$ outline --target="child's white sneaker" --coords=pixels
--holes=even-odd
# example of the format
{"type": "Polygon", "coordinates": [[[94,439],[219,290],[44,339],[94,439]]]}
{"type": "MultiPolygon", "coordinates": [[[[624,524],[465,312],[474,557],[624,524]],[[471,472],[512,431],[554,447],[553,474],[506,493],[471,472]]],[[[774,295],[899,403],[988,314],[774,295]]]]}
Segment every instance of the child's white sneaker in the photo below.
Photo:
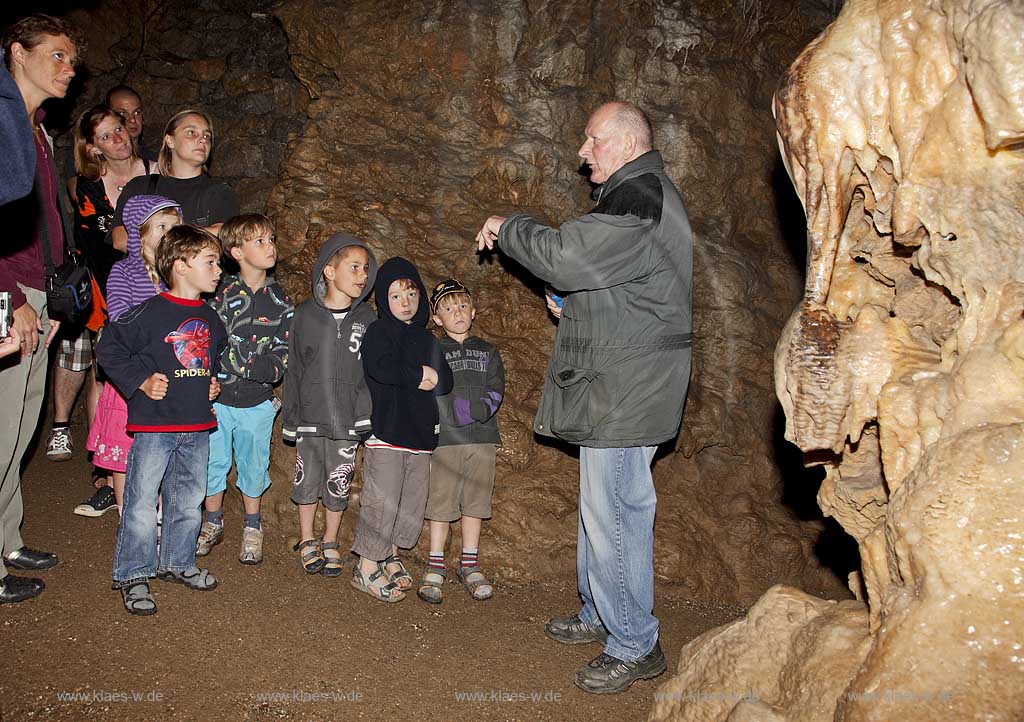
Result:
{"type": "Polygon", "coordinates": [[[242,540],[239,560],[242,564],[253,565],[261,563],[263,559],[263,553],[262,548],[264,535],[261,529],[248,526],[244,526],[242,534],[242,540]]]}
{"type": "Polygon", "coordinates": [[[223,535],[224,528],[224,524],[215,524],[208,521],[204,521],[201,528],[199,536],[197,540],[196,556],[199,557],[208,555],[214,546],[219,543],[223,535]]]}

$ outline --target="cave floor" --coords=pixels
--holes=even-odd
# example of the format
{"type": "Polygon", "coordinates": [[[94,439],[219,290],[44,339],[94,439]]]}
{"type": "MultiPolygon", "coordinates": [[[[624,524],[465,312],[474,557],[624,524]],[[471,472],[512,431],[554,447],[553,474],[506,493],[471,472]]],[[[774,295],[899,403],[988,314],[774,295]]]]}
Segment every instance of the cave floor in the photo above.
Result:
{"type": "Polygon", "coordinates": [[[703,605],[687,599],[681,588],[662,584],[655,590],[669,672],[657,680],[637,683],[626,694],[599,696],[584,694],[572,685],[572,672],[601,651],[597,645],[566,647],[546,639],[541,628],[547,617],[576,608],[575,584],[569,576],[540,585],[497,579],[495,598],[476,604],[455,584],[446,585],[445,603],[435,608],[411,596],[396,605],[381,604],[351,588],[347,572],[337,579],[305,575],[281,536],[268,535],[263,565],[248,568],[237,562],[238,519],[229,512],[226,539],[203,561],[220,580],[219,588],[206,594],[155,581],[151,584],[160,610],[152,617],[130,617],[110,585],[110,570],[117,519],[115,511],[95,520],[73,515],[70,510],[90,493],[83,443],[85,430],[80,422],[73,427],[77,453],[69,463],[52,463],[37,447],[22,481],[27,520],[22,530],[28,546],[58,552],[59,566],[39,574],[47,589],[37,600],[0,607],[0,643],[5,649],[0,684],[0,722],[35,720],[536,720],[645,720],[658,686],[673,674],[681,647],[694,636],[743,614],[739,607],[703,605]]]}

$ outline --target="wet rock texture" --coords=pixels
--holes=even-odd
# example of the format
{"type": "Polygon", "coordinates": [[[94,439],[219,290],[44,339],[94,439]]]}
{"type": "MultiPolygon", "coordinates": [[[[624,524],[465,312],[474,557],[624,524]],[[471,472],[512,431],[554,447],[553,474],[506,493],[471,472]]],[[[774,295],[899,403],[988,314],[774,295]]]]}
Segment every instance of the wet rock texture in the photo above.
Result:
{"type": "MultiPolygon", "coordinates": [[[[104,0],[67,15],[84,33],[87,46],[73,91],[74,107],[65,104],[54,108],[57,123],[69,126],[77,115],[103,99],[108,89],[123,82],[135,88],[144,97],[144,147],[158,151],[167,119],[184,108],[200,108],[212,116],[216,138],[211,163],[212,176],[229,182],[239,195],[243,211],[261,212],[276,180],[289,136],[301,128],[300,116],[309,98],[290,70],[285,35],[270,13],[272,0],[199,0],[187,3],[144,0],[104,0]]],[[[71,148],[70,132],[58,144],[71,148]]]]}
{"type": "MultiPolygon", "coordinates": [[[[486,216],[522,208],[556,224],[592,207],[576,153],[588,115],[600,103],[615,97],[634,101],[650,111],[668,168],[682,191],[699,237],[695,257],[695,370],[683,431],[655,464],[659,509],[656,531],[656,572],[661,579],[679,582],[698,598],[751,602],[773,582],[788,581],[826,594],[845,592],[813,555],[821,524],[802,520],[782,503],[783,487],[775,446],[781,436],[771,385],[771,349],[799,293],[799,264],[784,242],[776,207],[785,205],[771,184],[778,175],[769,111],[774,79],[823,21],[798,5],[641,2],[417,2],[395,3],[288,0],[274,9],[287,34],[293,70],[312,98],[301,134],[290,146],[268,208],[278,222],[283,259],[280,276],[300,297],[308,295],[310,267],[320,241],[342,229],[370,242],[380,259],[400,253],[417,263],[428,284],[453,274],[474,291],[479,311],[474,331],[498,344],[507,370],[507,397],[499,417],[505,444],[498,461],[494,518],[485,525],[484,562],[506,579],[572,573],[575,555],[577,466],[573,449],[540,442],[531,431],[554,328],[544,308],[538,282],[500,257],[477,256],[472,239],[486,216]]],[[[283,483],[272,490],[271,504],[291,532],[295,516],[283,483]]],[[[274,451],[274,479],[289,478],[294,452],[282,446],[274,451]]],[[[355,513],[344,521],[343,541],[351,536],[355,513]]]]}
{"type": "Polygon", "coordinates": [[[784,80],[775,102],[782,152],[807,214],[809,264],[803,300],[787,325],[776,352],[776,387],[787,416],[786,436],[827,469],[817,501],[860,545],[862,611],[839,616],[840,608],[810,615],[824,604],[791,590],[773,590],[740,622],[709,633],[684,648],[678,668],[685,671],[661,689],[752,690],[758,701],[740,700],[713,709],[675,697],[657,701],[651,719],[692,720],[1018,720],[1024,718],[1024,470],[1024,244],[1024,155],[1024,13],[1016,3],[907,0],[899,2],[848,1],[836,22],[803,52],[784,80]],[[808,634],[836,652],[829,664],[808,664],[808,634]],[[747,657],[784,662],[764,665],[754,673],[729,661],[747,657]],[[811,688],[823,692],[810,705],[804,692],[811,688]]]}

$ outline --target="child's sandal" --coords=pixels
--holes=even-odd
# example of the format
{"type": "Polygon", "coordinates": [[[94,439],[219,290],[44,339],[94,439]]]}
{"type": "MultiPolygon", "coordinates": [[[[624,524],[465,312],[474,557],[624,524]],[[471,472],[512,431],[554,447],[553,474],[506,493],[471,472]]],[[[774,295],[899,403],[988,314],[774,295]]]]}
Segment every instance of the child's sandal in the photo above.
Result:
{"type": "Polygon", "coordinates": [[[194,566],[185,570],[165,570],[157,572],[157,578],[163,581],[181,584],[197,591],[211,591],[219,585],[217,579],[206,569],[194,566]]]}
{"type": "Polygon", "coordinates": [[[155,614],[157,610],[154,598],[152,596],[148,583],[144,581],[140,581],[121,588],[122,599],[126,610],[133,615],[143,616],[155,614]]]}
{"type": "Polygon", "coordinates": [[[484,575],[479,566],[464,567],[460,564],[457,568],[456,573],[457,578],[463,585],[470,594],[473,599],[477,601],[483,601],[491,598],[493,594],[493,588],[490,582],[484,575]]]}
{"type": "Polygon", "coordinates": [[[341,575],[343,570],[343,561],[342,556],[339,550],[340,546],[337,542],[321,542],[320,546],[325,562],[320,572],[323,575],[329,577],[336,577],[341,575]]]}
{"type": "Polygon", "coordinates": [[[321,548],[320,541],[315,539],[299,541],[294,547],[294,550],[299,553],[302,566],[306,573],[313,574],[320,573],[326,563],[326,559],[321,548]]]}
{"type": "Polygon", "coordinates": [[[421,579],[420,585],[417,591],[417,596],[424,601],[433,604],[441,604],[443,599],[443,585],[446,579],[446,570],[434,568],[428,566],[425,570],[421,579]]]}
{"type": "Polygon", "coordinates": [[[386,558],[381,562],[381,566],[390,582],[396,585],[399,589],[403,591],[411,589],[413,582],[413,578],[408,572],[399,556],[396,554],[386,558]],[[397,564],[399,569],[393,572],[388,571],[387,566],[397,564]]]}
{"type": "Polygon", "coordinates": [[[376,599],[388,603],[400,602],[406,595],[393,583],[389,581],[385,572],[380,565],[365,578],[361,571],[359,562],[357,561],[353,570],[351,583],[353,587],[370,595],[376,599]]]}

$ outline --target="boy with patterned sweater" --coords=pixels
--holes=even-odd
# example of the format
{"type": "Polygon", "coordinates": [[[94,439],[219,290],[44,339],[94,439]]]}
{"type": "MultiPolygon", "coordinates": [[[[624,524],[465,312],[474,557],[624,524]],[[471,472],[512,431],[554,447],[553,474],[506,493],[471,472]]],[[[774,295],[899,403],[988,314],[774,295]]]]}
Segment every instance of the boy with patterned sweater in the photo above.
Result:
{"type": "Polygon", "coordinates": [[[496,448],[501,444],[496,415],[504,396],[504,367],[495,345],[469,334],[477,313],[469,292],[458,280],[448,279],[436,285],[430,299],[434,323],[445,331],[439,342],[454,379],[453,391],[437,398],[440,420],[440,433],[437,447],[430,459],[429,491],[425,514],[430,530],[430,555],[417,594],[424,601],[440,605],[445,577],[444,550],[451,522],[461,521],[462,555],[456,569],[457,577],[474,600],[481,601],[492,597],[493,587],[478,565],[478,547],[483,519],[491,518],[491,498],[495,474],[496,448]]]}
{"type": "Polygon", "coordinates": [[[260,521],[261,497],[271,483],[269,474],[270,448],[274,421],[281,404],[273,394],[273,386],[283,379],[287,365],[289,332],[294,310],[293,301],[268,272],[277,264],[275,229],[269,218],[258,213],[235,216],[223,224],[219,236],[224,253],[238,264],[239,274],[225,276],[209,305],[217,312],[228,330],[228,345],[221,358],[220,374],[221,394],[214,406],[219,428],[211,435],[204,522],[197,541],[196,556],[206,556],[223,537],[223,499],[233,451],[237,470],[237,486],[242,496],[244,513],[239,562],[254,566],[262,561],[263,533],[260,521]]]}

